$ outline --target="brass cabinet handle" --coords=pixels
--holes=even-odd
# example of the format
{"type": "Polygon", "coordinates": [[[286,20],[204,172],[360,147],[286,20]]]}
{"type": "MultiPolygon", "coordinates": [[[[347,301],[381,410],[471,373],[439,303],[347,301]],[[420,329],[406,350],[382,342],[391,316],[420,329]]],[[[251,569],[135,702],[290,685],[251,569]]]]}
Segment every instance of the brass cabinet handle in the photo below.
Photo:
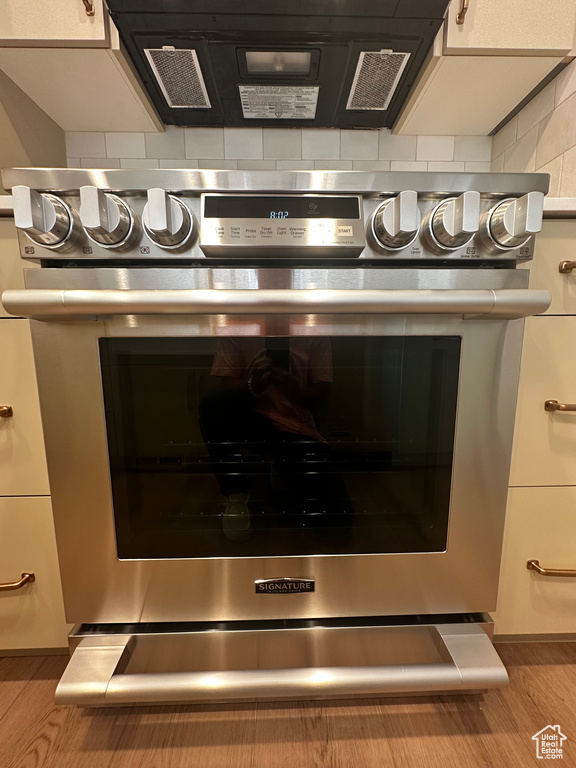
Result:
{"type": "Polygon", "coordinates": [[[576,403],[568,404],[564,403],[560,403],[556,400],[545,400],[545,410],[549,412],[562,411],[576,411],[576,403]]]}
{"type": "Polygon", "coordinates": [[[565,260],[560,262],[559,267],[559,272],[563,274],[570,274],[576,267],[576,260],[565,260]]]}
{"type": "Polygon", "coordinates": [[[527,569],[536,571],[539,574],[543,576],[558,577],[576,577],[576,570],[543,568],[540,564],[538,560],[527,560],[527,569]]]}
{"type": "Polygon", "coordinates": [[[0,584],[0,592],[16,590],[21,588],[27,584],[35,581],[35,574],[26,572],[22,574],[21,579],[15,582],[0,584]]]}
{"type": "Polygon", "coordinates": [[[8,418],[13,416],[13,408],[10,406],[0,406],[0,417],[3,418],[8,418]]]}
{"type": "Polygon", "coordinates": [[[464,24],[466,14],[468,10],[469,4],[469,0],[462,0],[462,4],[460,10],[456,16],[456,24],[460,25],[464,24]]]}
{"type": "Polygon", "coordinates": [[[82,0],[83,3],[85,8],[86,14],[86,15],[90,17],[95,15],[95,10],[93,5],[92,0],[82,0]]]}

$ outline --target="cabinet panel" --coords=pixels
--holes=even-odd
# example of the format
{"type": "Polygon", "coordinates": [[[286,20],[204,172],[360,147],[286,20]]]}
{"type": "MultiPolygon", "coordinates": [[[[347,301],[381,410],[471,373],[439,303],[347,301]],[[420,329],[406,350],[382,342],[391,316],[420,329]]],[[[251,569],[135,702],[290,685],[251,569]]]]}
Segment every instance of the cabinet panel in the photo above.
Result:
{"type": "Polygon", "coordinates": [[[429,59],[394,128],[395,133],[414,135],[487,135],[524,99],[562,59],[554,57],[454,56],[438,56],[436,45],[435,52],[429,59]]]}
{"type": "Polygon", "coordinates": [[[0,495],[5,496],[36,495],[49,495],[49,490],[43,438],[29,325],[27,320],[1,318],[0,323],[0,348],[2,355],[2,366],[0,370],[0,405],[13,406],[13,417],[0,419],[0,495]]]}
{"type": "Polygon", "coordinates": [[[522,266],[531,272],[530,283],[530,288],[550,290],[552,296],[552,303],[546,314],[576,314],[576,268],[571,274],[563,274],[559,272],[559,265],[562,260],[576,260],[576,220],[548,220],[544,222],[542,231],[536,238],[535,260],[522,266]]]}
{"type": "Polygon", "coordinates": [[[456,24],[456,17],[462,7],[462,0],[452,0],[449,7],[445,30],[444,54],[493,54],[564,55],[572,50],[576,21],[576,0],[506,0],[471,0],[463,24],[456,24]]]}
{"type": "Polygon", "coordinates": [[[551,399],[564,403],[576,403],[576,357],[574,350],[576,343],[576,317],[543,316],[527,319],[525,333],[510,481],[510,486],[539,486],[576,485],[576,412],[547,412],[544,408],[545,401],[551,399]]]}
{"type": "Polygon", "coordinates": [[[0,498],[0,582],[12,582],[18,580],[23,572],[34,572],[36,581],[16,591],[0,592],[0,649],[67,647],[67,629],[65,619],[50,502],[48,498],[22,498],[0,498]]]}
{"type": "Polygon", "coordinates": [[[547,488],[512,488],[509,492],[498,603],[495,619],[496,634],[525,634],[576,633],[576,578],[543,577],[527,569],[526,564],[529,559],[537,559],[544,568],[576,569],[576,487],[551,487],[547,488]]]}
{"type": "Polygon", "coordinates": [[[34,46],[57,45],[88,46],[107,46],[107,23],[106,10],[102,0],[91,0],[94,10],[94,16],[88,16],[82,0],[52,0],[45,2],[34,0],[27,2],[20,0],[2,0],[2,11],[0,15],[0,46],[34,46]]]}

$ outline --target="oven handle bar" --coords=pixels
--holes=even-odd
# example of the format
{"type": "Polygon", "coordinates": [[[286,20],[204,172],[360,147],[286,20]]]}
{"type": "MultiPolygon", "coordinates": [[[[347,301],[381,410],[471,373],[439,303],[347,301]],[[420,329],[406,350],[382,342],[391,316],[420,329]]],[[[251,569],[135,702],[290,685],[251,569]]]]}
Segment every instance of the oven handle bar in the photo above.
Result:
{"type": "Polygon", "coordinates": [[[191,702],[206,702],[261,701],[342,698],[396,694],[472,690],[476,691],[505,686],[508,682],[507,673],[487,634],[479,626],[436,625],[440,655],[445,660],[438,663],[418,663],[401,665],[324,667],[161,673],[124,674],[137,642],[137,635],[114,635],[106,645],[99,645],[103,638],[84,638],[74,651],[55,693],[55,704],[89,706],[191,702]]]}
{"type": "Polygon", "coordinates": [[[133,315],[246,314],[287,314],[291,313],[336,314],[451,314],[468,316],[513,319],[542,313],[550,306],[551,298],[549,291],[522,289],[479,289],[461,290],[439,289],[383,289],[377,290],[285,289],[231,290],[224,289],[144,290],[119,290],[113,289],[81,290],[30,289],[4,291],[1,302],[9,313],[16,316],[41,319],[90,316],[133,315]]]}

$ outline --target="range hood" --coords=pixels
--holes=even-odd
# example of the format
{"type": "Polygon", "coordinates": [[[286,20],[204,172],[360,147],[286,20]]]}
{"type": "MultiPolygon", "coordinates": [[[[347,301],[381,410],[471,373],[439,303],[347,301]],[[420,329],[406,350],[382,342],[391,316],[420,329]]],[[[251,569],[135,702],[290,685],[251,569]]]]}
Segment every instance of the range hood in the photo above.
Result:
{"type": "Polygon", "coordinates": [[[256,0],[107,0],[113,20],[151,98],[165,123],[189,126],[274,126],[371,128],[392,126],[441,24],[449,0],[256,0]]]}

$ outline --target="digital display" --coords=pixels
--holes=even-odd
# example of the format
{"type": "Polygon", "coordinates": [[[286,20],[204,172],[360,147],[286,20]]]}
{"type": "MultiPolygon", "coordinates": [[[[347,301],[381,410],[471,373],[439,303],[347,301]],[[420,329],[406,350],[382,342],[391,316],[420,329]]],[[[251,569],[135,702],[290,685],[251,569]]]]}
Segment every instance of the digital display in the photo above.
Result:
{"type": "Polygon", "coordinates": [[[286,196],[278,197],[274,196],[230,195],[206,195],[204,199],[204,218],[233,219],[360,219],[360,209],[358,197],[309,196],[286,196]]]}

